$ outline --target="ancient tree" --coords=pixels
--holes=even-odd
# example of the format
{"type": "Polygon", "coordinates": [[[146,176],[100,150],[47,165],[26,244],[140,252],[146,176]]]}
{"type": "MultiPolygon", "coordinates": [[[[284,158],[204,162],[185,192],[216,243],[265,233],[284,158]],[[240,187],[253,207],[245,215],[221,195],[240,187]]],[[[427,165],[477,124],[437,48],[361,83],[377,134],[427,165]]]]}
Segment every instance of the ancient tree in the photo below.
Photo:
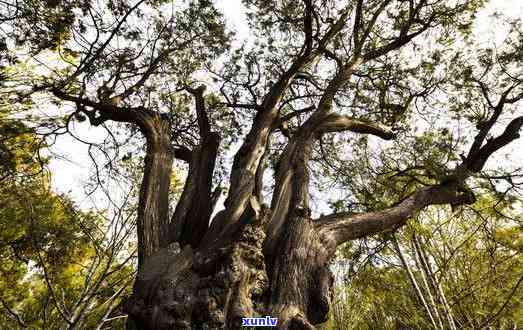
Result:
{"type": "MultiPolygon", "coordinates": [[[[250,33],[241,47],[226,27],[225,20],[210,1],[140,1],[55,3],[50,10],[63,11],[61,19],[46,21],[29,9],[13,19],[10,38],[26,37],[26,46],[41,60],[48,48],[59,54],[60,64],[32,81],[30,90],[18,90],[19,98],[43,94],[55,99],[66,114],[66,124],[79,120],[140,136],[145,154],[138,206],[137,234],[139,267],[133,294],[125,304],[130,329],[236,329],[244,316],[277,316],[281,329],[310,329],[326,320],[330,308],[333,279],[328,266],[338,246],[347,241],[397,229],[422,210],[435,204],[455,207],[476,202],[474,195],[489,187],[469,184],[490,179],[485,167],[492,156],[518,138],[523,119],[517,107],[522,98],[521,39],[517,22],[512,22],[506,45],[496,50],[479,48],[472,40],[471,25],[483,1],[410,0],[336,1],[243,1],[250,33]],[[332,179],[351,196],[332,205],[330,214],[318,215],[330,207],[314,208],[322,175],[332,179]],[[173,212],[169,212],[169,188],[174,164],[186,164],[187,172],[183,189],[173,212]],[[383,150],[384,157],[363,166],[365,149],[383,150]],[[363,181],[357,178],[371,167],[379,173],[370,174],[363,181]],[[409,157],[396,151],[414,150],[409,157]]],[[[498,178],[510,179],[510,175],[497,173],[498,178]]]]}

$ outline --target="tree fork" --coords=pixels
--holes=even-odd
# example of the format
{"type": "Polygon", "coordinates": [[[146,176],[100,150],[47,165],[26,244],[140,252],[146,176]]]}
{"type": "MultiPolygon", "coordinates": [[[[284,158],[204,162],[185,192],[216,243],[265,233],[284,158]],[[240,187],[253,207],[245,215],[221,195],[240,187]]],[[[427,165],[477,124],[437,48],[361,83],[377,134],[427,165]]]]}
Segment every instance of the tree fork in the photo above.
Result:
{"type": "Polygon", "coordinates": [[[202,85],[195,89],[186,86],[186,90],[194,96],[200,139],[200,143],[192,152],[189,162],[189,171],[180,200],[177,205],[170,224],[170,233],[169,242],[178,242],[181,246],[190,245],[194,248],[197,248],[208,229],[211,215],[215,204],[216,196],[213,197],[212,186],[212,181],[220,140],[219,134],[211,131],[211,126],[208,118],[206,105],[204,97],[205,87],[206,86],[202,85]]]}
{"type": "Polygon", "coordinates": [[[332,294],[333,276],[328,267],[328,263],[334,254],[335,249],[326,249],[307,211],[302,209],[296,209],[291,215],[281,236],[280,244],[277,248],[278,253],[273,267],[270,271],[271,277],[271,296],[270,300],[271,314],[278,316],[281,329],[314,329],[314,325],[327,321],[329,311],[332,300],[332,294]]]}

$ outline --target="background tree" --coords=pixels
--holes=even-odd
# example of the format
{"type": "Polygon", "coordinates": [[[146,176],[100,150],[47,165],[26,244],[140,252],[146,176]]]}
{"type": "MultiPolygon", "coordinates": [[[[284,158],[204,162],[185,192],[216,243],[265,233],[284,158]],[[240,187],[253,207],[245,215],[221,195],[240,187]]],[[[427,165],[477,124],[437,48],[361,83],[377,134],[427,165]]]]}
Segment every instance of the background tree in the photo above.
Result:
{"type": "MultiPolygon", "coordinates": [[[[350,262],[351,267],[336,267],[339,279],[346,285],[339,287],[334,306],[331,329],[395,329],[399,326],[408,328],[473,329],[492,327],[498,329],[512,329],[521,323],[521,255],[521,229],[517,222],[492,211],[492,199],[487,197],[477,202],[473,208],[463,210],[457,213],[449,210],[435,209],[421,216],[393,236],[389,234],[373,242],[368,240],[356,241],[344,248],[340,263],[346,257],[350,262]]],[[[505,209],[505,214],[510,215],[513,211],[505,209]]]]}
{"type": "MultiPolygon", "coordinates": [[[[106,128],[110,141],[97,147],[110,160],[116,158],[120,149],[141,141],[145,157],[137,211],[138,271],[132,297],[125,302],[129,328],[238,328],[242,317],[268,314],[278,317],[282,328],[311,329],[328,318],[333,278],[328,267],[338,246],[353,239],[395,230],[431,205],[450,205],[455,209],[476,202],[476,195],[499,189],[491,180],[496,176],[509,183],[509,189],[497,197],[505,199],[519,195],[518,172],[509,165],[488,173],[487,160],[518,138],[523,119],[516,106],[523,96],[521,80],[521,28],[515,21],[504,47],[495,50],[483,49],[470,40],[471,23],[484,1],[377,0],[373,1],[244,1],[254,41],[234,50],[229,47],[231,36],[211,1],[143,2],[72,3],[74,18],[63,25],[53,49],[61,58],[51,63],[42,50],[28,60],[37,64],[29,79],[8,79],[3,90],[19,102],[29,99],[54,101],[57,115],[66,122],[56,124],[58,132],[69,132],[74,120],[87,120],[90,125],[106,128]],[[173,213],[168,212],[173,162],[186,163],[187,177],[173,213]],[[346,197],[333,202],[331,210],[313,205],[328,181],[346,197]],[[222,185],[227,189],[223,209],[213,213],[222,185]],[[378,152],[375,158],[366,157],[371,150],[378,152]]],[[[13,48],[9,40],[16,29],[33,31],[25,16],[8,22],[7,49],[16,55],[35,42],[13,48]]]]}
{"type": "Polygon", "coordinates": [[[0,288],[0,300],[2,311],[0,318],[0,326],[4,328],[65,328],[69,329],[90,328],[100,328],[111,320],[123,324],[118,308],[122,295],[130,290],[134,271],[128,260],[133,256],[127,244],[131,232],[129,226],[125,227],[121,217],[115,216],[111,219],[104,219],[105,212],[82,212],[68,197],[54,194],[50,189],[50,175],[41,167],[48,159],[40,154],[45,147],[34,130],[20,121],[9,118],[12,107],[4,102],[1,106],[0,136],[2,143],[1,153],[0,222],[1,233],[0,242],[0,254],[2,258],[0,288]]]}

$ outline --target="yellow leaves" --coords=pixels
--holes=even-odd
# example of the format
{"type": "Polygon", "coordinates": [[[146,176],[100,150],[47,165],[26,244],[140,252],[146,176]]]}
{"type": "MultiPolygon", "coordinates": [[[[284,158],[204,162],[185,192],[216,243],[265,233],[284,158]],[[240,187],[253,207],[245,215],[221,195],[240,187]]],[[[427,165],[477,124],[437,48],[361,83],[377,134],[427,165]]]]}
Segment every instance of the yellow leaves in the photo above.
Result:
{"type": "MultiPolygon", "coordinates": [[[[24,320],[33,328],[41,328],[39,313],[45,308],[49,328],[59,328],[64,321],[50,299],[51,289],[48,285],[47,278],[55,292],[61,299],[60,303],[70,308],[79,300],[87,282],[90,286],[88,273],[96,280],[104,278],[102,288],[95,290],[96,296],[91,297],[89,303],[92,309],[86,318],[99,318],[105,309],[97,307],[110,296],[98,298],[100,294],[113,295],[111,283],[120,283],[129,276],[131,265],[116,269],[117,260],[109,259],[107,251],[100,252],[95,249],[95,244],[103,249],[105,242],[94,226],[103,222],[96,214],[77,210],[72,203],[63,197],[55,195],[45,187],[49,184],[44,176],[32,181],[12,182],[0,187],[0,254],[2,258],[0,265],[0,291],[4,300],[19,313],[24,316],[24,320]],[[110,270],[116,270],[110,275],[105,274],[107,263],[110,270]]],[[[0,316],[0,328],[11,327],[5,321],[0,316]]]]}
{"type": "Polygon", "coordinates": [[[184,185],[184,181],[180,174],[180,170],[173,170],[171,176],[170,189],[169,187],[170,194],[177,197],[182,193],[184,185]]]}
{"type": "Polygon", "coordinates": [[[507,248],[515,251],[519,253],[523,253],[523,227],[519,226],[512,226],[514,227],[500,228],[494,232],[494,239],[501,244],[507,248]]]}

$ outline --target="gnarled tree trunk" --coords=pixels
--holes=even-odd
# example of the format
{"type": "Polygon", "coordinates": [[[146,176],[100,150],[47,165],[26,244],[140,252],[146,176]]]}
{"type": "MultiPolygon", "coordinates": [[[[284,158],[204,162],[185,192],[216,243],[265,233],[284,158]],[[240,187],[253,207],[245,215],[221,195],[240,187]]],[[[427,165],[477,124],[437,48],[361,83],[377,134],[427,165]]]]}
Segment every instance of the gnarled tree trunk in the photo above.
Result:
{"type": "MultiPolygon", "coordinates": [[[[483,122],[469,152],[452,172],[439,183],[421,188],[402,200],[379,211],[363,213],[337,213],[313,219],[309,207],[309,167],[312,146],[323,134],[347,131],[375,136],[386,140],[395,139],[394,131],[378,123],[337,113],[333,105],[335,96],[361,66],[401,47],[431,27],[438,15],[420,16],[425,10],[426,1],[420,1],[417,6],[410,5],[408,18],[400,28],[399,35],[376,47],[367,41],[378,16],[391,1],[383,1],[367,19],[362,19],[363,0],[339,11],[339,17],[313,34],[312,1],[305,0],[304,44],[289,66],[270,87],[260,103],[250,107],[256,111],[251,127],[233,161],[224,208],[211,219],[216,197],[212,190],[214,168],[221,136],[212,130],[203,88],[184,88],[194,96],[200,142],[192,149],[172,149],[168,118],[143,107],[130,108],[95,102],[81,96],[70,96],[58,89],[52,91],[59,98],[76,103],[94,126],[109,120],[136,124],[147,140],[147,152],[139,205],[138,230],[139,269],[132,296],[125,303],[129,329],[236,329],[242,327],[242,317],[268,316],[277,317],[280,329],[311,329],[326,320],[331,304],[333,278],[328,266],[338,246],[347,241],[398,228],[417,212],[430,205],[441,204],[457,205],[475,202],[474,195],[466,188],[466,180],[474,173],[481,171],[490,155],[519,137],[519,131],[523,124],[523,117],[514,118],[499,136],[487,139],[505,104],[516,101],[507,97],[509,89],[494,108],[491,117],[483,122]],[[336,61],[336,71],[313,103],[306,108],[307,118],[288,138],[287,144],[279,156],[271,205],[266,207],[260,199],[264,166],[262,160],[267,151],[272,133],[293,117],[281,117],[281,103],[292,82],[322,55],[336,61]],[[172,162],[175,157],[189,163],[188,177],[173,216],[168,218],[168,194],[172,162]],[[354,15],[352,54],[343,60],[327,49],[343,30],[353,9],[354,15]]],[[[290,114],[296,116],[303,112],[296,111],[290,114]]]]}
{"type": "MultiPolygon", "coordinates": [[[[132,297],[126,303],[130,329],[241,329],[243,317],[277,317],[280,329],[311,329],[326,320],[331,304],[333,278],[328,266],[338,245],[348,240],[398,228],[418,211],[430,205],[474,203],[474,197],[463,185],[468,175],[482,167],[487,156],[519,136],[517,132],[523,124],[522,116],[508,125],[504,133],[488,142],[466,158],[453,175],[439,184],[421,189],[402,201],[381,211],[358,214],[334,214],[315,219],[311,218],[309,207],[308,178],[308,165],[313,141],[324,133],[345,130],[391,139],[395,136],[385,128],[332,113],[329,104],[333,99],[327,97],[310,118],[290,139],[278,163],[273,201],[270,207],[260,204],[255,173],[261,167],[260,160],[265,147],[256,143],[257,139],[267,140],[265,125],[254,126],[246,142],[236,157],[232,177],[239,186],[231,186],[225,210],[218,212],[209,226],[213,195],[210,189],[214,162],[216,144],[204,143],[193,150],[185,193],[192,198],[182,196],[170,226],[176,234],[166,241],[176,243],[159,249],[146,257],[139,270],[132,297]],[[241,186],[243,179],[248,184],[241,186]]],[[[200,115],[204,113],[204,103],[197,103],[200,115]]],[[[209,129],[202,129],[202,142],[209,133],[209,129]]],[[[199,89],[196,97],[202,97],[203,89],[199,89]]]]}

